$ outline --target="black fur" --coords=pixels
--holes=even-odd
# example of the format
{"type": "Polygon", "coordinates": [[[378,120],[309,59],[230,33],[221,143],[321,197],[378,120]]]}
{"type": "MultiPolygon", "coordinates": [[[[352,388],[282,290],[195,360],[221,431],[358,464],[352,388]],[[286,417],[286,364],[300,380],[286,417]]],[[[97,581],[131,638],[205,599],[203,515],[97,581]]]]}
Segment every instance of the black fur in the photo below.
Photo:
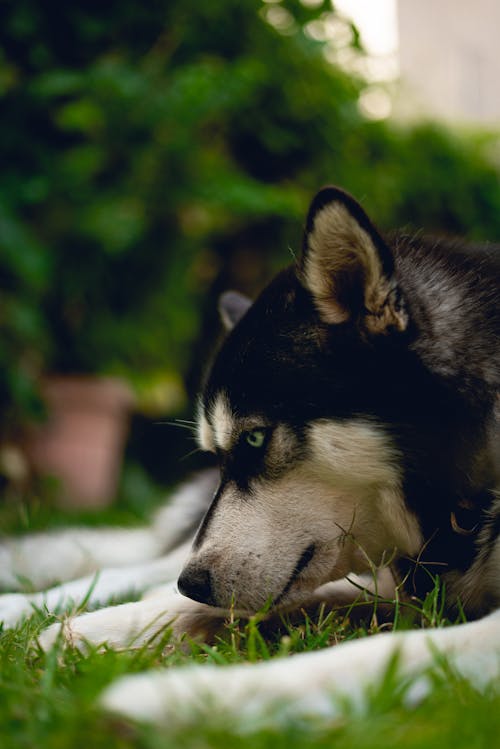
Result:
{"type": "MultiPolygon", "coordinates": [[[[386,244],[354,199],[333,188],[327,188],[313,201],[307,221],[306,236],[312,231],[315,214],[331,200],[341,200],[373,239],[384,273],[394,278],[409,315],[409,326],[404,330],[369,337],[359,329],[356,318],[334,325],[323,323],[309,291],[304,287],[301,265],[294,265],[279,273],[227,337],[213,365],[203,394],[206,405],[222,390],[228,392],[230,402],[239,415],[261,414],[268,421],[289,424],[299,436],[308,421],[318,418],[348,419],[359,415],[383,425],[403,455],[404,488],[407,505],[417,514],[426,543],[418,560],[398,560],[412,594],[423,596],[432,583],[431,574],[468,570],[476,556],[483,529],[488,522],[490,545],[498,536],[500,519],[490,514],[499,476],[495,406],[500,382],[500,310],[499,306],[500,250],[492,245],[480,247],[395,234],[386,244]],[[450,519],[453,515],[458,526],[468,532],[458,533],[450,519]]],[[[240,460],[234,467],[225,456],[221,457],[227,480],[238,476],[240,482],[257,468],[240,460]]]]}

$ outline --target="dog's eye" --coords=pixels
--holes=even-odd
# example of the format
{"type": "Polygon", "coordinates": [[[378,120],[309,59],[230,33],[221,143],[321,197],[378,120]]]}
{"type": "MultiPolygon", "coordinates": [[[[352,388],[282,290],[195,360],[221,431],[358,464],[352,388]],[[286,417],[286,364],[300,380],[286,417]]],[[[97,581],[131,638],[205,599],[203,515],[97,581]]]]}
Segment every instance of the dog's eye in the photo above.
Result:
{"type": "Polygon", "coordinates": [[[266,430],[262,428],[259,428],[252,430],[245,433],[244,438],[245,442],[250,446],[257,449],[261,448],[264,444],[266,436],[266,430]]]}

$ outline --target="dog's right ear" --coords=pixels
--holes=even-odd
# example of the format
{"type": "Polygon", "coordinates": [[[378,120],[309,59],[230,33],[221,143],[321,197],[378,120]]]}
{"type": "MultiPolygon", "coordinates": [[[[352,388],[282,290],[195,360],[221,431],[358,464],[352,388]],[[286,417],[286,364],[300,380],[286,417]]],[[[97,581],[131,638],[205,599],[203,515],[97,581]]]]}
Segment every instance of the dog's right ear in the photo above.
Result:
{"type": "Polygon", "coordinates": [[[218,306],[220,316],[225,329],[229,331],[235,326],[248,310],[252,303],[250,299],[236,291],[227,291],[220,296],[218,306]]]}
{"type": "Polygon", "coordinates": [[[390,250],[362,208],[350,195],[335,187],[326,187],[317,194],[310,207],[305,232],[301,272],[302,282],[312,295],[316,307],[323,321],[329,324],[338,324],[351,321],[370,334],[383,334],[392,330],[401,331],[406,329],[408,320],[403,300],[394,276],[394,260],[390,250]]]}

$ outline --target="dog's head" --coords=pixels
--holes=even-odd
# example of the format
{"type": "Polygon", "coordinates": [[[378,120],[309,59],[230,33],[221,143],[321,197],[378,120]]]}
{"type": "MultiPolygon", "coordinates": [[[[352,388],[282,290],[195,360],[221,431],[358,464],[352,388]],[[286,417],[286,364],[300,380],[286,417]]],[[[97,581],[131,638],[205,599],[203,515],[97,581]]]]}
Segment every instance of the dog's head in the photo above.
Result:
{"type": "Polygon", "coordinates": [[[222,316],[230,330],[211,368],[200,404],[199,441],[202,447],[218,454],[222,481],[196,538],[191,555],[179,579],[179,590],[194,599],[225,607],[233,600],[239,608],[254,610],[269,602],[287,604],[304,597],[320,584],[369,567],[397,548],[401,553],[415,553],[421,542],[418,522],[405,506],[402,489],[401,455],[386,426],[398,405],[397,366],[407,333],[408,317],[395,279],[392,254],[359,205],[350,196],[334,188],[325,188],[314,199],[307,219],[302,262],[281,272],[252,305],[239,295],[227,294],[221,300],[222,316]]]}

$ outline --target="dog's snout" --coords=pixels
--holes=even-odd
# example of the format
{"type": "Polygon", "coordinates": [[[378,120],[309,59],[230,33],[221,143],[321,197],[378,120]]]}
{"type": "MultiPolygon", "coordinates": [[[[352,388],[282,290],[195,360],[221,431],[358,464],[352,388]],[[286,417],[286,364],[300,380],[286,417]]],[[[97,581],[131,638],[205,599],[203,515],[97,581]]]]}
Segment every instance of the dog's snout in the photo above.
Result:
{"type": "Polygon", "coordinates": [[[182,572],[178,580],[178,588],[181,593],[187,597],[193,600],[210,605],[215,605],[215,601],[213,595],[210,573],[208,570],[187,566],[182,572]]]}

